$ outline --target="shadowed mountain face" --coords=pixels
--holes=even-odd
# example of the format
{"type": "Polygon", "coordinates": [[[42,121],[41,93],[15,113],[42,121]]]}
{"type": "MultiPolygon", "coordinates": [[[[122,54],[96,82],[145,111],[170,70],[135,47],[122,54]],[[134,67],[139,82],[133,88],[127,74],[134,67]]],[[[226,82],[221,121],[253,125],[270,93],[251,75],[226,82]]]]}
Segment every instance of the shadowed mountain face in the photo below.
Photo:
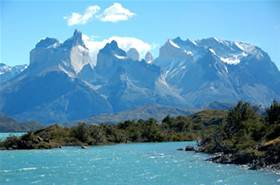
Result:
{"type": "Polygon", "coordinates": [[[56,39],[48,38],[41,40],[30,53],[30,64],[27,69],[10,78],[0,88],[0,112],[21,120],[37,120],[45,123],[58,122],[65,122],[84,119],[106,113],[110,114],[134,109],[148,105],[188,108],[199,108],[216,105],[230,105],[239,100],[243,100],[258,104],[267,105],[274,99],[280,99],[280,73],[267,54],[259,48],[246,43],[220,40],[211,38],[194,41],[177,38],[167,41],[160,49],[159,55],[154,61],[150,52],[143,60],[139,60],[139,54],[136,48],[131,48],[127,52],[119,48],[116,41],[109,42],[98,52],[96,65],[93,65],[88,49],[82,38],[82,33],[76,30],[72,37],[61,43],[56,39]]]}
{"type": "Polygon", "coordinates": [[[111,111],[111,107],[103,97],[98,94],[89,86],[85,83],[77,79],[70,78],[67,74],[58,71],[54,71],[43,75],[29,78],[27,77],[11,86],[10,89],[4,92],[4,104],[2,108],[2,111],[16,118],[23,119],[28,119],[39,120],[45,122],[54,122],[58,121],[65,122],[69,120],[74,120],[94,115],[111,111]]]}

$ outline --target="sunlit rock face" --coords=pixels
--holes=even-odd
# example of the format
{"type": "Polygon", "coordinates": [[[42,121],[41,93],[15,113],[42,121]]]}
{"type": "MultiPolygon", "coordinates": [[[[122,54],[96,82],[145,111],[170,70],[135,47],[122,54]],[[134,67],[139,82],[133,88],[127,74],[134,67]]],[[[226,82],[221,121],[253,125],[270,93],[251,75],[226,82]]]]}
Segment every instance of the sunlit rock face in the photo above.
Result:
{"type": "Polygon", "coordinates": [[[57,39],[52,38],[48,38],[42,39],[30,53],[30,72],[35,74],[48,72],[56,70],[57,71],[63,71],[68,73],[69,75],[74,76],[81,71],[84,65],[91,64],[91,59],[89,55],[89,52],[84,43],[82,39],[82,33],[76,30],[75,31],[72,37],[68,39],[63,43],[59,43],[57,39]]]}

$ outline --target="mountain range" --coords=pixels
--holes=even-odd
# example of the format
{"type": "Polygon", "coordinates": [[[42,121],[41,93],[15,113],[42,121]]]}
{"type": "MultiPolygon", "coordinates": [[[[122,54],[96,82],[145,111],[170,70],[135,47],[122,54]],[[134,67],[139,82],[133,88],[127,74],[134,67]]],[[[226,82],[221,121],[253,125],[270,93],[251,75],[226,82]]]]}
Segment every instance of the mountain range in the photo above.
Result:
{"type": "MultiPolygon", "coordinates": [[[[44,123],[67,122],[95,117],[101,115],[118,113],[155,105],[164,107],[177,108],[184,110],[205,108],[218,105],[225,106],[234,104],[241,99],[257,105],[267,106],[273,99],[280,100],[280,72],[267,53],[257,46],[238,41],[230,41],[214,38],[210,38],[192,41],[188,39],[184,40],[179,37],[167,40],[159,50],[159,56],[154,58],[149,51],[142,60],[136,47],[126,51],[120,48],[117,42],[113,40],[100,49],[94,62],[91,57],[89,49],[83,39],[83,34],[75,29],[73,36],[62,43],[54,38],[46,38],[39,41],[30,53],[30,62],[29,66],[13,67],[7,67],[3,64],[0,65],[0,112],[19,120],[36,120],[44,123]]],[[[159,112],[163,109],[156,108],[159,112]]]]}

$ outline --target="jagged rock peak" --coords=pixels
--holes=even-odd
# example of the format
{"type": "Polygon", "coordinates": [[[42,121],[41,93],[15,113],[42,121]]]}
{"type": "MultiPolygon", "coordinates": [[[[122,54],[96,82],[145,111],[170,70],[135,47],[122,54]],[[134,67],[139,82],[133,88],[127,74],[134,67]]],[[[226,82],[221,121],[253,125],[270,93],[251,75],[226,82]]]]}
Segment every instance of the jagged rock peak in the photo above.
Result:
{"type": "Polygon", "coordinates": [[[107,50],[107,48],[112,50],[119,49],[117,42],[114,40],[110,41],[112,42],[106,44],[104,48],[106,48],[107,50]]]}
{"type": "Polygon", "coordinates": [[[72,37],[66,40],[63,44],[63,46],[71,48],[72,47],[78,45],[80,45],[86,48],[85,44],[82,38],[82,32],[81,32],[76,29],[75,30],[72,37]]]}
{"type": "Polygon", "coordinates": [[[57,47],[59,45],[59,41],[55,38],[51,38],[47,37],[43,39],[42,39],[36,44],[36,48],[42,48],[57,47]]]}
{"type": "Polygon", "coordinates": [[[104,48],[100,50],[100,52],[108,54],[121,56],[125,56],[127,55],[126,52],[119,48],[117,42],[114,40],[110,41],[112,42],[106,44],[104,48]]]}

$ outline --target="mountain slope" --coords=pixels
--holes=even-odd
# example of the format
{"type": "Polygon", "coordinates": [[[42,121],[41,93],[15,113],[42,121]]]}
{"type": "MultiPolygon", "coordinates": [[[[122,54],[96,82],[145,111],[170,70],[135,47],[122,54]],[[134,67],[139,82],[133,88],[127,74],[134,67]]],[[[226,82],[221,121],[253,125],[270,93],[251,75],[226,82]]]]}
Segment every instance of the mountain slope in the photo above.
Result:
{"type": "Polygon", "coordinates": [[[88,117],[93,115],[111,111],[111,107],[104,98],[99,95],[88,85],[78,79],[73,79],[62,72],[50,72],[45,75],[32,78],[26,78],[20,81],[13,86],[9,90],[5,89],[2,96],[4,97],[2,111],[6,114],[10,115],[18,119],[29,120],[31,119],[49,123],[58,121],[65,122],[71,120],[75,120],[88,117]]]}
{"type": "Polygon", "coordinates": [[[161,67],[165,76],[166,81],[172,86],[180,91],[180,94],[193,106],[198,107],[202,107],[212,102],[218,101],[222,101],[226,103],[233,103],[239,100],[248,101],[257,104],[267,105],[274,99],[279,99],[280,95],[280,73],[275,65],[264,51],[257,47],[246,43],[221,40],[214,38],[204,39],[195,41],[185,40],[185,41],[180,38],[176,38],[166,42],[160,49],[159,57],[155,60],[155,64],[161,67]]]}

